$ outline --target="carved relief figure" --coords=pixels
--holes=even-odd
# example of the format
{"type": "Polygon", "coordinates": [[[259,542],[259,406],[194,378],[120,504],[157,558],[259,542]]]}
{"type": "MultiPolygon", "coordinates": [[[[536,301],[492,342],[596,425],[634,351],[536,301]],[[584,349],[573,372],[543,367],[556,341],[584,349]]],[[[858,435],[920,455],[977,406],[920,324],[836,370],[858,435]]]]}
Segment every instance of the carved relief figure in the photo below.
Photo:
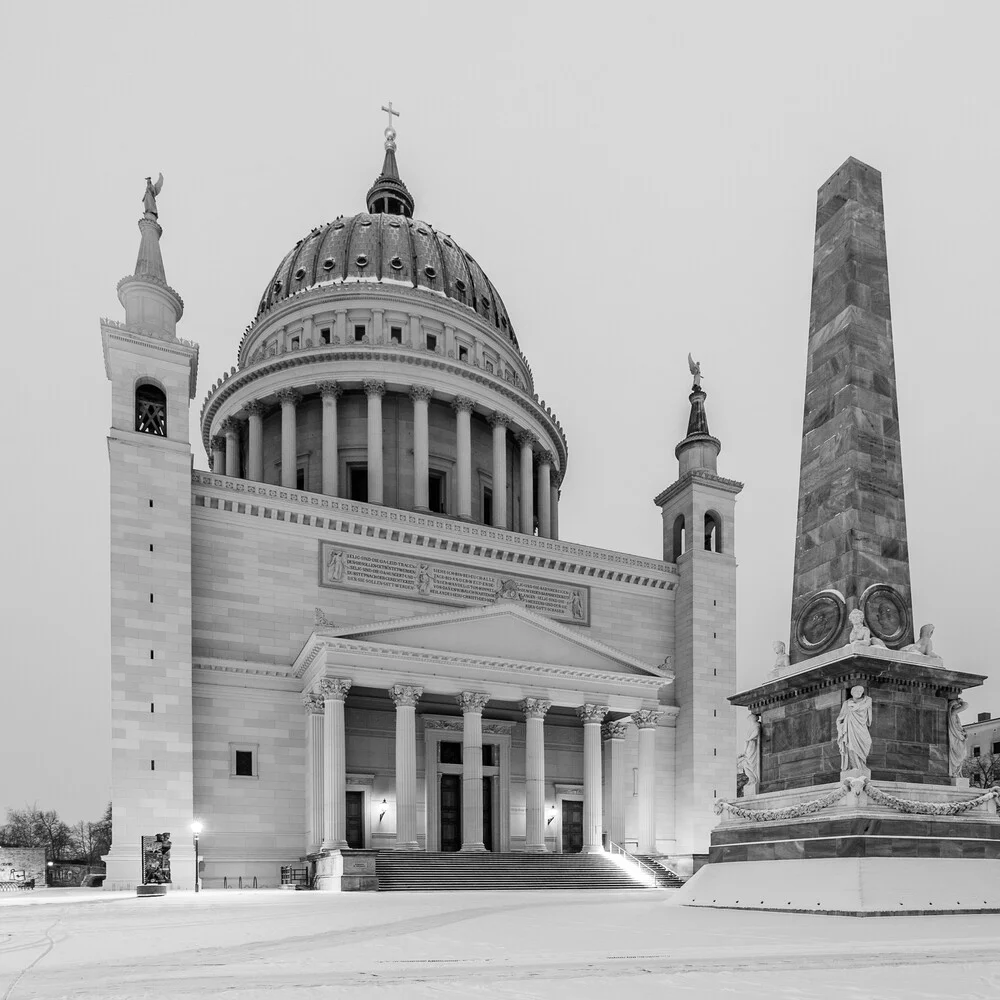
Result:
{"type": "Polygon", "coordinates": [[[849,620],[852,625],[849,642],[886,648],[885,643],[876,637],[872,636],[871,631],[865,623],[863,612],[859,609],[853,609],[849,615],[849,620]]]}
{"type": "Polygon", "coordinates": [[[583,620],[585,616],[583,607],[582,596],[579,590],[573,590],[570,603],[572,618],[579,620],[583,620]]]}
{"type": "Polygon", "coordinates": [[[346,569],[346,562],[344,553],[340,550],[333,549],[329,554],[327,562],[327,573],[328,579],[332,582],[342,582],[344,578],[346,569]]]}
{"type": "Polygon", "coordinates": [[[872,701],[861,684],[851,688],[851,698],[844,702],[837,719],[838,744],[841,752],[841,770],[866,769],[866,763],[872,744],[869,728],[872,721],[872,701]]]}
{"type": "Polygon", "coordinates": [[[516,581],[512,579],[503,579],[499,589],[494,599],[496,601],[506,600],[524,602],[524,597],[520,592],[516,581]]]}
{"type": "Polygon", "coordinates": [[[902,647],[902,651],[911,652],[916,652],[926,656],[930,656],[934,655],[933,651],[932,638],[935,626],[932,624],[926,624],[921,627],[917,642],[902,647]]]}
{"type": "Polygon", "coordinates": [[[738,758],[737,763],[738,768],[745,774],[748,780],[748,789],[754,794],[760,778],[760,740],[761,728],[760,717],[751,711],[745,732],[745,744],[743,752],[738,758]]]}
{"type": "Polygon", "coordinates": [[[418,568],[417,581],[417,590],[419,594],[424,595],[429,594],[433,586],[434,580],[434,571],[427,564],[421,563],[418,568]]]}
{"type": "Polygon", "coordinates": [[[959,713],[969,706],[962,698],[954,698],[949,701],[948,729],[949,733],[949,774],[953,777],[960,777],[967,752],[967,735],[959,718],[959,713]]]}

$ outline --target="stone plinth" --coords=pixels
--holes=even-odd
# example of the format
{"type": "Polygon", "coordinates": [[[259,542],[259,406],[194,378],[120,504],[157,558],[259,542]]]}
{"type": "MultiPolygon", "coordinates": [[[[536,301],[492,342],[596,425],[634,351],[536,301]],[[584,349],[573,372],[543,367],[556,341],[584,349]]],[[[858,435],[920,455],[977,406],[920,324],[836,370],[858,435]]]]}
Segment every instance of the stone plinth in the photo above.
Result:
{"type": "Polygon", "coordinates": [[[313,886],[315,890],[336,892],[359,891],[377,891],[376,859],[377,851],[365,849],[357,850],[323,851],[308,855],[307,859],[314,867],[314,875],[313,886]]]}
{"type": "Polygon", "coordinates": [[[855,643],[785,668],[776,679],[731,697],[729,701],[761,716],[761,777],[758,792],[765,793],[838,782],[841,776],[841,756],[837,741],[836,719],[854,684],[863,686],[872,699],[872,746],[866,763],[875,781],[953,785],[948,762],[948,702],[967,688],[981,685],[985,677],[946,669],[941,659],[855,643]]]}

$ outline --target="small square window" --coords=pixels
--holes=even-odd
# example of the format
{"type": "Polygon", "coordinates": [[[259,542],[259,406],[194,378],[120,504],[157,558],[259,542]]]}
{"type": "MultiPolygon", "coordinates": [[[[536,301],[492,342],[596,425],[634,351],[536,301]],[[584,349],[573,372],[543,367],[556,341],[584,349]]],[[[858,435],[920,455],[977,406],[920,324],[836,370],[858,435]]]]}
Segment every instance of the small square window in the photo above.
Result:
{"type": "Polygon", "coordinates": [[[488,767],[494,765],[494,745],[490,744],[484,744],[482,747],[482,765],[488,767]]]}
{"type": "Polygon", "coordinates": [[[258,744],[238,743],[230,743],[230,777],[258,778],[258,744]]]}
{"type": "Polygon", "coordinates": [[[368,476],[366,463],[353,463],[348,466],[348,479],[349,499],[361,502],[368,502],[368,476]]]}
{"type": "Polygon", "coordinates": [[[426,344],[427,350],[432,351],[436,351],[437,347],[437,335],[428,333],[426,336],[426,344]]]}
{"type": "Polygon", "coordinates": [[[992,753],[995,755],[1000,755],[1000,742],[994,742],[992,745],[992,753]]]}
{"type": "Polygon", "coordinates": [[[493,502],[492,489],[484,487],[482,493],[482,520],[484,524],[492,525],[493,521],[493,502]]]}
{"type": "Polygon", "coordinates": [[[495,368],[493,362],[489,360],[485,360],[485,367],[488,373],[495,374],[495,368]]]}
{"type": "Polygon", "coordinates": [[[298,349],[300,345],[300,338],[298,336],[291,338],[291,349],[298,349]]]}
{"type": "Polygon", "coordinates": [[[443,741],[439,744],[440,750],[440,763],[457,764],[462,764],[462,743],[451,741],[443,741]]]}
{"type": "Polygon", "coordinates": [[[362,324],[354,325],[354,338],[355,342],[362,342],[366,334],[366,327],[362,324]]]}
{"type": "Polygon", "coordinates": [[[390,341],[399,344],[402,342],[402,328],[397,326],[392,326],[390,329],[390,341]]]}
{"type": "Polygon", "coordinates": [[[445,474],[439,471],[431,470],[428,476],[428,507],[432,513],[446,513],[446,503],[445,474]]]}
{"type": "Polygon", "coordinates": [[[460,361],[467,361],[469,355],[468,348],[464,346],[459,346],[458,351],[458,357],[460,361]]]}
{"type": "Polygon", "coordinates": [[[972,752],[972,757],[980,757],[981,753],[981,748],[978,746],[974,746],[972,752]]]}
{"type": "Polygon", "coordinates": [[[296,489],[301,490],[305,490],[306,486],[305,481],[305,470],[303,467],[299,467],[296,472],[296,489]]]}
{"type": "Polygon", "coordinates": [[[320,332],[320,339],[321,343],[325,344],[329,344],[331,341],[331,332],[330,328],[322,328],[320,332]]]}

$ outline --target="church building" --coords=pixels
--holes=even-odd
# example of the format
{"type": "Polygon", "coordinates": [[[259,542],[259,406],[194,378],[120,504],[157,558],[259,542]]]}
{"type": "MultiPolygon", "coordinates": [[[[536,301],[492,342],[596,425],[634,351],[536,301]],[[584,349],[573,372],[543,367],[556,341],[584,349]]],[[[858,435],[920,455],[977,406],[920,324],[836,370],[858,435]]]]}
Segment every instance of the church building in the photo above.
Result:
{"type": "Polygon", "coordinates": [[[201,452],[189,439],[189,407],[197,392],[198,346],[176,335],[185,306],[165,276],[157,201],[162,181],[147,181],[137,266],[117,285],[125,319],[102,321],[104,359],[113,394],[110,436],[113,843],[107,859],[107,889],[131,889],[140,879],[140,838],[170,830],[175,887],[194,885],[193,820],[202,823],[200,872],[205,889],[242,879],[275,886],[283,866],[309,864],[317,888],[339,889],[351,852],[592,853],[615,851],[665,859],[685,874],[708,852],[714,800],[735,795],[736,725],[727,697],[736,689],[735,501],[742,484],[720,476],[696,366],[688,430],[678,427],[677,472],[663,455],[663,558],[656,560],[560,538],[559,504],[572,501],[566,431],[539,393],[508,307],[478,263],[451,235],[415,217],[415,199],[399,175],[391,113],[382,168],[359,211],[307,232],[268,275],[253,319],[239,342],[234,366],[211,385],[200,410],[201,452]]]}

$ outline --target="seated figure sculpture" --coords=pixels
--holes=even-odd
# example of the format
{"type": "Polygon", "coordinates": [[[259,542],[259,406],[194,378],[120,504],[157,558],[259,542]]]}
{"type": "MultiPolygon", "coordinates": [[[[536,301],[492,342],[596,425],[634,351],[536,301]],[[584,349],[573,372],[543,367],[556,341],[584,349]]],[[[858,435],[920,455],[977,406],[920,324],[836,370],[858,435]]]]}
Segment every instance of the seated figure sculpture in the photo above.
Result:
{"type": "Polygon", "coordinates": [[[859,609],[853,609],[848,616],[852,627],[848,642],[885,648],[885,643],[871,634],[869,627],[865,624],[863,612],[859,609]]]}
{"type": "Polygon", "coordinates": [[[930,656],[934,655],[933,651],[932,638],[934,630],[934,625],[929,623],[922,626],[920,630],[917,642],[904,646],[901,651],[908,652],[916,652],[926,656],[930,656]]]}

